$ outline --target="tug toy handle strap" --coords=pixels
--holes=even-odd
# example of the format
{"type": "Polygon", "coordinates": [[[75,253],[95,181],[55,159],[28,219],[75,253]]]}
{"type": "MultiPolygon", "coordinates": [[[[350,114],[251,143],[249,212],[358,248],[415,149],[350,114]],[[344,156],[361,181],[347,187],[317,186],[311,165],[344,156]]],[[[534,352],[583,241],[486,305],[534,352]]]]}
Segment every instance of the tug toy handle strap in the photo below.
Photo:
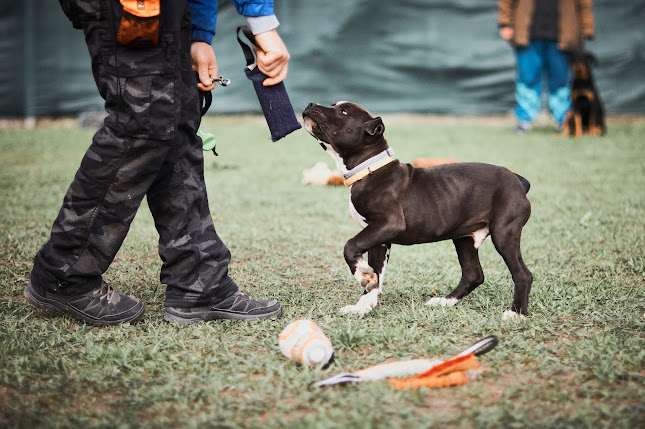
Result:
{"type": "Polygon", "coordinates": [[[256,60],[253,51],[249,45],[242,41],[240,34],[240,30],[253,45],[258,46],[256,40],[249,27],[241,26],[236,29],[237,38],[245,57],[247,64],[244,71],[248,79],[252,81],[257,96],[271,134],[271,140],[274,142],[279,140],[294,131],[302,127],[296,118],[294,110],[285,88],[284,82],[280,82],[274,85],[264,87],[263,83],[268,77],[257,68],[256,60]]]}
{"type": "Polygon", "coordinates": [[[249,27],[245,26],[239,26],[237,29],[237,39],[243,51],[243,53],[247,63],[247,68],[255,64],[255,57],[252,49],[245,43],[244,43],[240,37],[240,30],[244,34],[247,39],[255,46],[259,46],[256,41],[252,32],[249,27]]]}
{"type": "Polygon", "coordinates": [[[456,356],[463,356],[472,353],[476,356],[479,356],[487,353],[497,346],[499,342],[497,336],[492,335],[479,341],[472,346],[465,350],[456,356]]]}
{"type": "MultiPolygon", "coordinates": [[[[203,117],[212,105],[212,91],[203,91],[199,90],[199,97],[200,113],[202,117],[203,117]]],[[[195,72],[196,77],[199,82],[199,77],[197,72],[195,72]]]]}

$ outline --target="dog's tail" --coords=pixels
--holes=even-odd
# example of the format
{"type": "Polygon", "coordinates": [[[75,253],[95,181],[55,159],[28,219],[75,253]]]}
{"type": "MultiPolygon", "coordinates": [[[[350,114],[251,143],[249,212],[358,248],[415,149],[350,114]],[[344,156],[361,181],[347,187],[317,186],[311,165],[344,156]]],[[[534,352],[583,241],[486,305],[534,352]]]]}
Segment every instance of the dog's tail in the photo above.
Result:
{"type": "Polygon", "coordinates": [[[527,194],[530,188],[530,184],[528,180],[521,176],[517,174],[516,175],[524,188],[527,194]]]}

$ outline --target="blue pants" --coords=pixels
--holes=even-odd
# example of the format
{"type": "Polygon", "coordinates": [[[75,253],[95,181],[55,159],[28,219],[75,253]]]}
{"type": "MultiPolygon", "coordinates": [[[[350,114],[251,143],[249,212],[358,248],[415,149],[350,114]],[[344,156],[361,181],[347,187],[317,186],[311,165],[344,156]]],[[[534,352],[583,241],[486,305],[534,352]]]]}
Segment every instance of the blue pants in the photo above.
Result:
{"type": "Polygon", "coordinates": [[[548,103],[549,109],[555,121],[561,125],[570,106],[569,66],[563,53],[558,49],[556,41],[542,40],[531,40],[528,46],[516,48],[517,66],[516,93],[516,104],[515,114],[519,122],[532,122],[540,112],[542,81],[544,75],[548,84],[548,103]]]}

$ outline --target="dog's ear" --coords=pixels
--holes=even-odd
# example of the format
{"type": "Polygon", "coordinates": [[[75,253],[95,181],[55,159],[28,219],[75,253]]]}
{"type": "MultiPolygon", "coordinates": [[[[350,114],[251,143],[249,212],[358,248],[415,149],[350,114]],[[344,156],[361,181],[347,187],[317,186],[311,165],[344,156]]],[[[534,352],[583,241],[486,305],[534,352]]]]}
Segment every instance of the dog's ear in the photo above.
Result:
{"type": "Polygon", "coordinates": [[[364,123],[364,129],[369,135],[374,136],[378,136],[383,135],[385,128],[382,119],[379,117],[377,117],[364,123]]]}

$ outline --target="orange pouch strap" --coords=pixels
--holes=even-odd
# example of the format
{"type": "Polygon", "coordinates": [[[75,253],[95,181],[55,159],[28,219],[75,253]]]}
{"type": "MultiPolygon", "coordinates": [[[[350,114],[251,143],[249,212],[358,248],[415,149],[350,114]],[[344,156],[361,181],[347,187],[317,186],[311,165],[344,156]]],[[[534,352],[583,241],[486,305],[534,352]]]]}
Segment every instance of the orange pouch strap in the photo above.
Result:
{"type": "Polygon", "coordinates": [[[462,385],[468,383],[468,379],[466,375],[465,371],[456,371],[458,372],[453,372],[440,376],[434,376],[417,379],[406,379],[402,380],[394,379],[389,379],[389,384],[395,388],[401,390],[410,389],[415,390],[422,387],[437,388],[462,385]]]}
{"type": "Polygon", "coordinates": [[[123,7],[123,11],[117,35],[117,43],[130,46],[147,46],[151,45],[156,46],[159,42],[160,0],[119,0],[123,7]]]}
{"type": "Polygon", "coordinates": [[[390,385],[398,389],[416,389],[420,387],[429,387],[433,388],[464,384],[468,382],[465,371],[471,369],[477,369],[480,365],[473,353],[462,356],[458,356],[447,360],[425,372],[409,378],[399,380],[394,378],[389,380],[390,385]]]}

